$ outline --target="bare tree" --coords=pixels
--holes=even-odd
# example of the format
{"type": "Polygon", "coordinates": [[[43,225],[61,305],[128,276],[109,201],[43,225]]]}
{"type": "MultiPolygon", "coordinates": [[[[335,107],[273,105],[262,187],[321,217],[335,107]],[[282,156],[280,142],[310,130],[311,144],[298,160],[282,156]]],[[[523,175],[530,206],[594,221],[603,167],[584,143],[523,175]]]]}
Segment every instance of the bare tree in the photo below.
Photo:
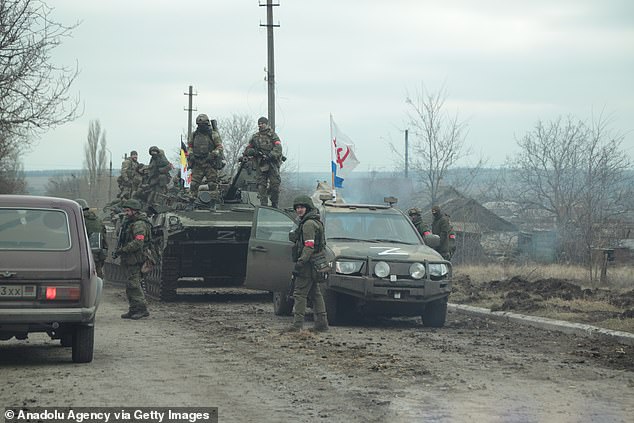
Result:
{"type": "Polygon", "coordinates": [[[539,121],[534,129],[518,141],[521,151],[514,162],[517,177],[521,187],[520,196],[521,202],[529,207],[546,211],[554,218],[566,258],[589,264],[592,247],[605,246],[605,231],[608,220],[626,211],[625,201],[632,193],[632,182],[627,175],[631,165],[630,157],[622,148],[624,137],[611,131],[606,118],[600,117],[589,124],[571,117],[563,118],[547,123],[539,121]]]}
{"type": "Polygon", "coordinates": [[[86,144],[84,148],[84,157],[85,175],[87,180],[87,184],[89,188],[88,199],[89,203],[93,204],[105,200],[99,197],[99,192],[106,192],[104,182],[106,171],[106,132],[102,130],[99,120],[90,120],[86,144]]]}
{"type": "Polygon", "coordinates": [[[238,161],[250,139],[251,135],[256,132],[257,129],[252,118],[247,115],[243,115],[233,114],[230,118],[224,118],[219,120],[219,129],[223,141],[224,153],[227,164],[225,171],[228,175],[233,175],[237,169],[238,161]]]}
{"type": "MultiPolygon", "coordinates": [[[[51,62],[51,52],[59,46],[65,37],[69,37],[78,24],[66,26],[52,20],[50,14],[53,9],[40,0],[21,0],[7,1],[1,0],[0,5],[0,161],[16,158],[12,155],[15,151],[22,151],[33,142],[40,133],[74,119],[78,115],[79,98],[71,98],[70,89],[78,74],[78,69],[58,66],[51,62]]],[[[5,180],[10,174],[0,172],[0,183],[20,189],[20,185],[13,185],[11,180],[5,180]]]]}
{"type": "MultiPolygon", "coordinates": [[[[4,155],[0,150],[0,194],[8,194],[12,193],[21,194],[25,193],[27,186],[22,164],[19,159],[19,151],[13,150],[4,155]]],[[[1,144],[0,149],[2,149],[1,144]]]]}
{"type": "MultiPolygon", "coordinates": [[[[432,203],[436,202],[440,188],[447,175],[447,171],[470,152],[465,146],[466,124],[458,119],[457,114],[452,116],[445,110],[446,92],[444,88],[435,93],[425,90],[423,85],[413,98],[408,95],[406,102],[410,107],[408,114],[408,121],[413,137],[410,166],[420,176],[423,186],[428,193],[432,203]]],[[[474,167],[479,168],[481,163],[474,167]]]]}
{"type": "Polygon", "coordinates": [[[21,143],[28,142],[33,134],[59,125],[72,120],[76,117],[79,101],[70,97],[69,91],[78,74],[78,69],[57,66],[51,62],[51,52],[60,45],[63,38],[70,36],[72,31],[77,25],[65,26],[50,19],[52,9],[41,0],[17,0],[13,1],[0,1],[0,128],[3,134],[10,134],[21,139],[21,143]]]}

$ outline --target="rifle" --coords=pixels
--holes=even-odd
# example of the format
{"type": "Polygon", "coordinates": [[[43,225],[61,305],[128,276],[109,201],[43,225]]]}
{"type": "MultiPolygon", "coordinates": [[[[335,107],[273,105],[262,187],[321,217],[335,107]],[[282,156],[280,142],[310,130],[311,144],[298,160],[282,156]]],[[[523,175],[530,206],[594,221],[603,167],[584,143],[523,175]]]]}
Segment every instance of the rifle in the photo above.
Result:
{"type": "Polygon", "coordinates": [[[227,191],[225,198],[230,200],[235,198],[238,189],[237,184],[242,171],[245,166],[247,162],[247,157],[241,157],[239,161],[239,166],[238,170],[233,178],[231,183],[227,191]]]}
{"type": "Polygon", "coordinates": [[[125,218],[119,230],[118,236],[118,240],[117,245],[115,250],[112,254],[112,256],[115,260],[119,256],[117,252],[120,248],[122,248],[125,243],[126,234],[131,221],[127,218],[125,218]]]}

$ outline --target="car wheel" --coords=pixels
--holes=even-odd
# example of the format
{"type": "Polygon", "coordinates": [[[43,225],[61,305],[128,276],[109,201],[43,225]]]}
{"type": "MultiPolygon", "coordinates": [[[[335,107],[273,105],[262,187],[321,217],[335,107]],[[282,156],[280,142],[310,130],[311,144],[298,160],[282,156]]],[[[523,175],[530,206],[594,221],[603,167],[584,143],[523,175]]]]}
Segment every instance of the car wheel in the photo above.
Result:
{"type": "Polygon", "coordinates": [[[442,327],[445,325],[447,312],[447,298],[443,298],[430,302],[426,304],[422,314],[422,319],[424,327],[442,327]]]}
{"type": "Polygon", "coordinates": [[[338,305],[339,301],[339,294],[331,290],[326,289],[324,293],[324,300],[327,314],[327,318],[329,325],[335,326],[341,322],[339,314],[339,309],[338,305]]]}
{"type": "Polygon", "coordinates": [[[273,292],[273,300],[274,314],[280,316],[288,316],[292,314],[293,309],[294,301],[287,291],[283,292],[273,292]]]}
{"type": "Polygon", "coordinates": [[[73,334],[72,347],[72,360],[76,363],[86,363],[91,362],[93,358],[94,342],[94,326],[78,326],[73,334]]]}

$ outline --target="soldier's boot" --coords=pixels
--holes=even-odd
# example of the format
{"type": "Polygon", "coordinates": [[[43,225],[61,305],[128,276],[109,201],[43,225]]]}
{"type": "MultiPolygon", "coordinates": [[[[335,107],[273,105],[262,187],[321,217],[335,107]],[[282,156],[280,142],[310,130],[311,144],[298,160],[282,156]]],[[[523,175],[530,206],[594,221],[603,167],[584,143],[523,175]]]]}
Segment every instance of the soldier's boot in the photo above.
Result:
{"type": "Polygon", "coordinates": [[[313,332],[325,332],[329,330],[328,322],[327,321],[327,317],[325,313],[321,313],[316,315],[315,323],[313,328],[311,328],[312,333],[313,332]]]}
{"type": "Polygon", "coordinates": [[[291,325],[287,327],[282,330],[282,333],[287,333],[300,332],[303,328],[303,323],[301,322],[293,322],[292,325],[291,325]]]}
{"type": "Polygon", "coordinates": [[[148,310],[146,309],[135,312],[129,316],[130,319],[137,320],[142,318],[147,317],[150,315],[148,310]]]}
{"type": "Polygon", "coordinates": [[[122,316],[119,316],[123,319],[130,319],[134,312],[130,311],[127,312],[120,315],[122,316]]]}

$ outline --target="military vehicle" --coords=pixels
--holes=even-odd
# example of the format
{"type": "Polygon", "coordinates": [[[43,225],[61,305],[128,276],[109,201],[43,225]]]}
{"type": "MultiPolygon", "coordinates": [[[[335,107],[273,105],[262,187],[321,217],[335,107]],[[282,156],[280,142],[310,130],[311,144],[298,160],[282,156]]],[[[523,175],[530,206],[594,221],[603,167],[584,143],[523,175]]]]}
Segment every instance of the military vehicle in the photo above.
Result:
{"type": "MultiPolygon", "coordinates": [[[[318,208],[325,226],[327,245],[327,255],[331,258],[333,266],[323,284],[324,295],[329,323],[333,325],[347,322],[365,314],[392,316],[421,316],[424,326],[441,327],[445,325],[447,304],[452,282],[452,265],[430,247],[439,245],[437,234],[423,239],[407,216],[394,206],[396,199],[387,197],[385,205],[348,204],[339,199],[331,199],[330,190],[322,186],[312,198],[318,208]]],[[[272,291],[274,311],[276,315],[291,315],[293,304],[290,276],[293,265],[290,260],[292,244],[288,239],[288,232],[296,226],[291,212],[259,206],[256,211],[249,247],[246,287],[272,291]]]]}
{"type": "MultiPolygon", "coordinates": [[[[204,185],[200,186],[197,200],[193,202],[182,192],[172,192],[162,197],[161,204],[150,207],[147,213],[152,225],[151,241],[157,262],[145,274],[144,282],[147,295],[156,299],[167,301],[177,299],[177,288],[192,288],[229,287],[242,285],[245,279],[248,241],[251,232],[254,204],[258,203],[254,179],[255,170],[250,162],[244,161],[230,183],[220,183],[221,199],[217,202],[213,201],[211,194],[204,185]]],[[[111,253],[117,248],[119,232],[123,215],[114,211],[112,220],[107,226],[110,253],[105,265],[106,280],[125,283],[127,277],[118,258],[113,258],[111,253]]]]}

